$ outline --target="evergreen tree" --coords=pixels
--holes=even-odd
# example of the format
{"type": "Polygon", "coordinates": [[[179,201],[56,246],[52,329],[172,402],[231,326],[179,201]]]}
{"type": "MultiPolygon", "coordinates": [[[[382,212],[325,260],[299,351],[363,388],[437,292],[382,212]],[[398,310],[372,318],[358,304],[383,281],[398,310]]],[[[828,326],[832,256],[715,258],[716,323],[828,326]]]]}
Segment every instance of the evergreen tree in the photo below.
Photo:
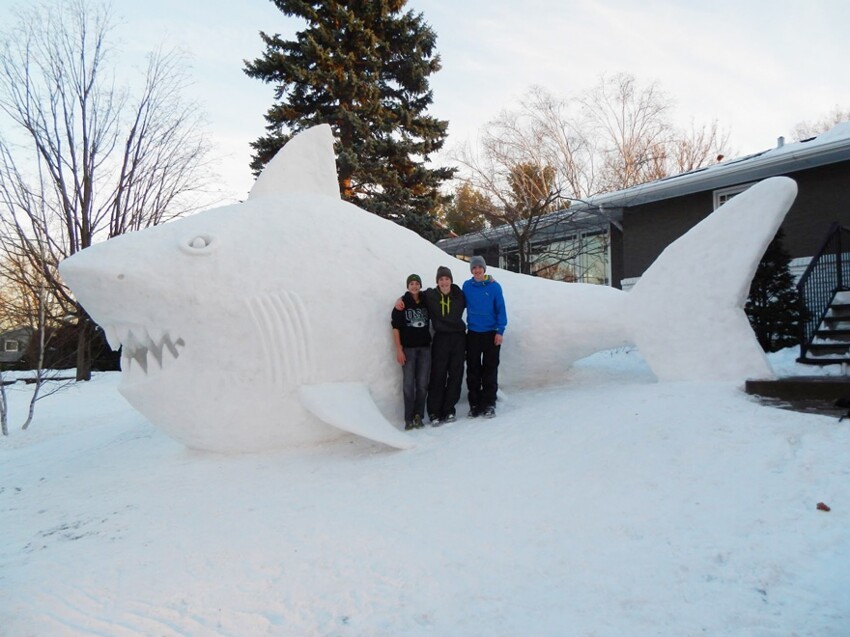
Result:
{"type": "Polygon", "coordinates": [[[751,284],[749,296],[744,309],[762,348],[767,352],[773,352],[799,343],[799,326],[802,319],[798,295],[789,266],[791,258],[784,246],[784,232],[780,229],[769,245],[761,261],[751,284]]]}
{"type": "Polygon", "coordinates": [[[448,199],[439,192],[440,183],[452,177],[454,168],[426,168],[425,161],[444,144],[448,123],[425,113],[433,99],[428,77],[440,69],[439,57],[435,52],[436,36],[421,14],[401,13],[407,0],[271,0],[286,16],[304,19],[308,28],[296,33],[293,41],[277,35],[260,34],[266,48],[263,56],[245,64],[245,73],[275,86],[275,104],[266,112],[267,134],[251,144],[255,151],[251,167],[257,174],[287,140],[300,131],[320,123],[331,124],[337,139],[337,165],[342,198],[363,208],[405,226],[434,241],[440,234],[432,217],[437,207],[448,199]]]}

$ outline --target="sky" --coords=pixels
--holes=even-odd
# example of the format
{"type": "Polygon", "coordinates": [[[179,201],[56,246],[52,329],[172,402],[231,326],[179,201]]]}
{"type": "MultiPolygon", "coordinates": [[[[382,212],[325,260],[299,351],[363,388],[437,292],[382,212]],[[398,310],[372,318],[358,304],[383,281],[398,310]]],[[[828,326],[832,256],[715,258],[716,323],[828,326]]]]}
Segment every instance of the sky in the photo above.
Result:
{"type": "MultiPolygon", "coordinates": [[[[759,0],[680,3],[672,0],[653,0],[646,2],[582,0],[529,0],[521,3],[498,0],[411,0],[407,7],[422,13],[436,32],[443,69],[432,78],[434,100],[431,113],[450,122],[445,158],[503,109],[513,107],[532,85],[541,85],[557,95],[570,96],[594,86],[601,74],[632,73],[640,82],[656,82],[674,101],[679,126],[716,120],[731,133],[731,145],[740,155],[774,147],[779,136],[790,137],[797,122],[816,119],[838,106],[850,108],[850,43],[842,29],[850,20],[850,5],[840,0],[759,0]]],[[[300,23],[284,17],[269,0],[187,2],[114,0],[115,16],[123,21],[120,44],[131,58],[162,44],[185,48],[193,62],[194,96],[208,116],[211,138],[216,146],[222,197],[243,198],[252,183],[249,143],[264,133],[263,114],[272,103],[272,88],[242,73],[243,62],[262,53],[259,30],[293,36],[300,23]]],[[[0,17],[7,15],[14,0],[0,0],[0,17]]]]}

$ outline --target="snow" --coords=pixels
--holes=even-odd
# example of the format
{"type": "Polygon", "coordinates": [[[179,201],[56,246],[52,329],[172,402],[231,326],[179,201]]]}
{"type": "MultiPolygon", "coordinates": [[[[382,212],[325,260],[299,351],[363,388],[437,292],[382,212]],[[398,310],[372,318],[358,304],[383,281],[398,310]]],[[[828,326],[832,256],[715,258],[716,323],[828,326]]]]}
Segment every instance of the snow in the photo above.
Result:
{"type": "MultiPolygon", "coordinates": [[[[656,635],[827,636],[850,634],[850,468],[850,425],[834,418],[765,407],[730,382],[658,382],[636,350],[620,348],[580,360],[560,385],[506,392],[495,420],[468,420],[412,433],[418,447],[402,453],[351,435],[313,446],[243,455],[191,451],[166,436],[120,399],[117,373],[98,374],[92,382],[72,386],[39,402],[34,423],[26,433],[14,427],[32,387],[19,383],[9,387],[12,435],[0,441],[0,627],[3,636],[260,635],[645,636],[656,635]]],[[[770,358],[779,373],[806,373],[788,349],[770,358]]]]}
{"type": "MultiPolygon", "coordinates": [[[[389,335],[389,312],[410,271],[429,281],[439,266],[450,266],[458,283],[469,276],[469,264],[453,258],[409,230],[339,199],[330,127],[317,126],[293,138],[268,165],[245,203],[215,209],[99,243],[63,261],[59,270],[77,298],[123,354],[120,393],[150,421],[190,448],[223,452],[248,451],[322,443],[349,432],[404,449],[415,443],[394,427],[402,414],[401,383],[389,335]]],[[[772,375],[742,309],[753,271],[796,194],[795,182],[784,177],[765,180],[733,199],[669,247],[630,294],[604,286],[562,283],[489,268],[504,290],[508,313],[499,384],[508,390],[549,386],[564,381],[571,363],[597,351],[637,343],[658,378],[666,380],[742,380],[772,375]]]]}
{"type": "MultiPolygon", "coordinates": [[[[86,308],[124,350],[123,373],[105,373],[44,398],[29,429],[0,440],[0,631],[4,635],[459,636],[840,635],[850,631],[849,426],[829,417],[775,409],[741,393],[742,371],[753,369],[752,335],[740,310],[741,292],[793,194],[788,180],[768,180],[741,195],[686,236],[630,294],[599,286],[557,283],[488,268],[505,290],[509,319],[502,356],[498,418],[469,420],[405,434],[395,429],[401,418],[400,373],[392,355],[388,311],[411,270],[427,278],[446,263],[460,282],[469,268],[406,230],[326,195],[331,167],[320,131],[283,156],[246,202],[111,240],[75,255],[61,270],[86,308]],[[750,244],[726,259],[735,234],[745,234],[750,244]],[[609,349],[634,342],[644,344],[649,364],[632,348],[609,349]],[[649,331],[670,336],[666,345],[646,338],[649,331]],[[681,277],[702,283],[690,294],[681,277]],[[347,419],[361,436],[343,435],[347,419]],[[402,452],[368,439],[414,448],[402,452]],[[275,179],[295,162],[295,176],[275,179]],[[703,314],[723,329],[700,325],[703,314]]],[[[8,388],[12,420],[24,410],[30,387],[18,382],[8,388]]],[[[788,353],[774,357],[779,371],[801,373],[788,353]]],[[[755,369],[770,369],[759,351],[755,369]]]]}
{"type": "Polygon", "coordinates": [[[788,177],[775,177],[761,181],[726,203],[680,238],[669,245],[641,277],[629,294],[631,319],[635,325],[635,343],[660,380],[736,380],[773,378],[773,373],[753,333],[743,309],[752,280],[762,256],[779,228],[797,193],[796,183],[788,177]]]}
{"type": "Polygon", "coordinates": [[[258,177],[249,194],[249,198],[254,198],[281,193],[289,195],[306,194],[322,194],[336,199],[340,198],[337,176],[333,134],[330,125],[322,124],[311,128],[292,138],[272,159],[258,177]]]}

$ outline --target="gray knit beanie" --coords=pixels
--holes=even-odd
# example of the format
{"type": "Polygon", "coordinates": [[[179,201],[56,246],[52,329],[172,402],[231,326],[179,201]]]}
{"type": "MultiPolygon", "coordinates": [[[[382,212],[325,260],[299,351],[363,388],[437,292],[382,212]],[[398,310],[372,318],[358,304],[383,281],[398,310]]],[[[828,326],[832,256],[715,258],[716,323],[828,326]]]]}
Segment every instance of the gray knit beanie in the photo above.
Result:
{"type": "Polygon", "coordinates": [[[478,266],[482,267],[486,271],[487,266],[485,261],[483,257],[479,255],[472,257],[470,261],[470,272],[474,267],[478,266]]]}
{"type": "Polygon", "coordinates": [[[451,270],[445,266],[439,266],[436,273],[436,281],[438,282],[441,277],[447,276],[453,283],[453,278],[451,270]]]}

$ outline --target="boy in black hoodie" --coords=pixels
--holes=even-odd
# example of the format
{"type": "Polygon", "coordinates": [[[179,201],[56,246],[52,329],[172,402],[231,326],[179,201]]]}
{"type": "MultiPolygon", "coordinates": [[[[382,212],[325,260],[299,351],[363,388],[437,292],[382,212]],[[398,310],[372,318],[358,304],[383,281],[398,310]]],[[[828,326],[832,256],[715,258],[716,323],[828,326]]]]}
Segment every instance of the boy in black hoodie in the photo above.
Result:
{"type": "Polygon", "coordinates": [[[423,294],[429,309],[434,332],[431,354],[432,358],[428,400],[428,412],[432,425],[455,421],[455,408],[461,394],[464,370],[466,327],[463,316],[466,306],[464,294],[458,286],[454,285],[451,271],[448,267],[440,266],[437,270],[436,276],[437,288],[428,288],[423,294]]]}
{"type": "MultiPolygon", "coordinates": [[[[461,395],[466,349],[466,325],[463,318],[466,304],[463,292],[453,281],[451,270],[445,266],[440,266],[437,270],[436,277],[437,287],[421,291],[428,309],[433,331],[430,380],[428,388],[427,408],[431,424],[436,427],[445,422],[453,422],[456,418],[456,405],[461,395]]],[[[398,310],[404,308],[403,299],[399,299],[394,307],[398,310]]]]}
{"type": "Polygon", "coordinates": [[[429,379],[431,359],[430,343],[431,337],[429,326],[429,311],[421,293],[421,279],[417,274],[411,274],[407,279],[407,291],[402,298],[403,309],[393,308],[391,319],[397,362],[402,365],[405,425],[406,430],[422,427],[422,422],[429,379]]]}

